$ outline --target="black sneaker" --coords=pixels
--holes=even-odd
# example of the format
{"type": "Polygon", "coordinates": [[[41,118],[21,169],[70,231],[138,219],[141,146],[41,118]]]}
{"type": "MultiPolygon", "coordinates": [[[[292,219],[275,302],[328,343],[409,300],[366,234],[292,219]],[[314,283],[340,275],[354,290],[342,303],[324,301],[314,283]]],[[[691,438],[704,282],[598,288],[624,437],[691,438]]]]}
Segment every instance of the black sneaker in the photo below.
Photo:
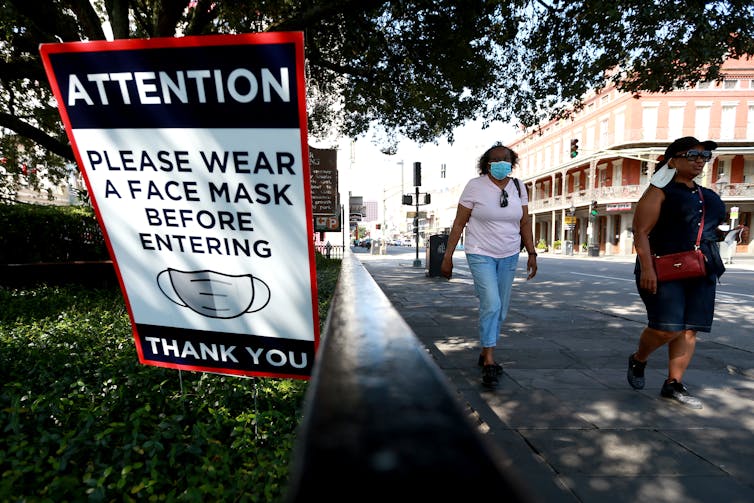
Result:
{"type": "Polygon", "coordinates": [[[499,382],[497,369],[495,365],[485,365],[482,369],[482,384],[489,388],[493,388],[497,386],[499,382]]]}
{"type": "Polygon", "coordinates": [[[645,386],[645,382],[644,373],[647,362],[641,362],[635,359],[633,354],[629,356],[627,374],[628,383],[635,389],[643,389],[645,386]]]}
{"type": "MultiPolygon", "coordinates": [[[[496,363],[495,362],[493,366],[496,368],[497,375],[500,376],[503,374],[503,368],[500,364],[496,363]]],[[[484,358],[481,354],[478,359],[478,365],[480,368],[484,367],[484,358]]]]}
{"type": "Polygon", "coordinates": [[[685,386],[673,379],[672,381],[664,383],[660,393],[662,397],[671,399],[681,404],[694,409],[700,409],[704,407],[698,398],[691,396],[685,386]]]}

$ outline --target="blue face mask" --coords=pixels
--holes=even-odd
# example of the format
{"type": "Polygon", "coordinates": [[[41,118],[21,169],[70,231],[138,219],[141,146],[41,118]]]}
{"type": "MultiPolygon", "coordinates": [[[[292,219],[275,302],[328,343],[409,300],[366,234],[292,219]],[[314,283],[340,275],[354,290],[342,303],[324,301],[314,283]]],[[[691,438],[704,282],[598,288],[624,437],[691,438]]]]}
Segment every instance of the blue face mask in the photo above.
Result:
{"type": "Polygon", "coordinates": [[[490,173],[494,178],[498,180],[502,180],[510,174],[512,170],[512,163],[505,161],[499,161],[495,162],[490,162],[490,173]]]}

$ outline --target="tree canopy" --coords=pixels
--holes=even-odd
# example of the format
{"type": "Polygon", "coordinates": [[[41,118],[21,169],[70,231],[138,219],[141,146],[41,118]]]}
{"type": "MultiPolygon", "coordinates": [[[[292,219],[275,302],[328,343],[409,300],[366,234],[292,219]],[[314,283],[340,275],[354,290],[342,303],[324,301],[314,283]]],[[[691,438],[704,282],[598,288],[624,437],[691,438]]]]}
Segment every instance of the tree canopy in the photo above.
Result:
{"type": "Polygon", "coordinates": [[[717,79],[724,59],[754,55],[754,6],[750,0],[702,1],[674,0],[508,0],[149,0],[6,0],[0,7],[0,119],[2,155],[10,172],[22,164],[63,165],[63,160],[74,161],[39,55],[39,43],[106,39],[108,25],[114,38],[141,38],[271,31],[304,31],[309,131],[317,139],[336,134],[354,138],[375,127],[382,131],[387,151],[400,136],[423,143],[446,137],[452,142],[453,129],[475,118],[486,124],[499,121],[530,127],[550,118],[567,116],[587,93],[611,85],[632,93],[668,91],[701,81],[717,79]]]}

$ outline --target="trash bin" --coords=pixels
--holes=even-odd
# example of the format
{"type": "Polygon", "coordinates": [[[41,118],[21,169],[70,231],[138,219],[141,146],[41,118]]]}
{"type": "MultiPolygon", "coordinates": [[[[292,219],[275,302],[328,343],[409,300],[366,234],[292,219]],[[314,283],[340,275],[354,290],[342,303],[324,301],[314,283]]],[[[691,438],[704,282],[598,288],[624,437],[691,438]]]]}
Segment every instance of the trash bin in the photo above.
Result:
{"type": "Polygon", "coordinates": [[[439,276],[443,257],[447,247],[448,235],[444,234],[440,235],[430,235],[428,245],[426,248],[426,258],[425,262],[426,266],[426,275],[429,277],[439,276]]]}
{"type": "Polygon", "coordinates": [[[588,246],[588,256],[593,257],[599,257],[600,255],[600,249],[599,245],[592,245],[588,246]]]}
{"type": "Polygon", "coordinates": [[[567,241],[564,241],[564,247],[565,255],[572,256],[573,254],[573,242],[569,240],[565,240],[567,241]]]}

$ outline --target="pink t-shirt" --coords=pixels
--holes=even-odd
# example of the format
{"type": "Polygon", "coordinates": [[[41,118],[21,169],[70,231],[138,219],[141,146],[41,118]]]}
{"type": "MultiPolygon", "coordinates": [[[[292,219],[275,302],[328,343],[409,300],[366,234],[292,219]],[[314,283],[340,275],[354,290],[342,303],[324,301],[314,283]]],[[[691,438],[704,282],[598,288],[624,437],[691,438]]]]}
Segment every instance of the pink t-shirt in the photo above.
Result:
{"type": "Polygon", "coordinates": [[[466,253],[479,254],[499,258],[505,258],[520,252],[520,221],[523,215],[523,206],[528,206],[528,196],[524,184],[519,182],[521,190],[520,198],[512,177],[504,189],[508,195],[508,205],[504,208],[500,206],[501,194],[501,189],[490,180],[487,175],[482,175],[477,178],[470,180],[465,187],[458,203],[471,210],[471,215],[466,227],[466,239],[464,246],[466,253]]]}

